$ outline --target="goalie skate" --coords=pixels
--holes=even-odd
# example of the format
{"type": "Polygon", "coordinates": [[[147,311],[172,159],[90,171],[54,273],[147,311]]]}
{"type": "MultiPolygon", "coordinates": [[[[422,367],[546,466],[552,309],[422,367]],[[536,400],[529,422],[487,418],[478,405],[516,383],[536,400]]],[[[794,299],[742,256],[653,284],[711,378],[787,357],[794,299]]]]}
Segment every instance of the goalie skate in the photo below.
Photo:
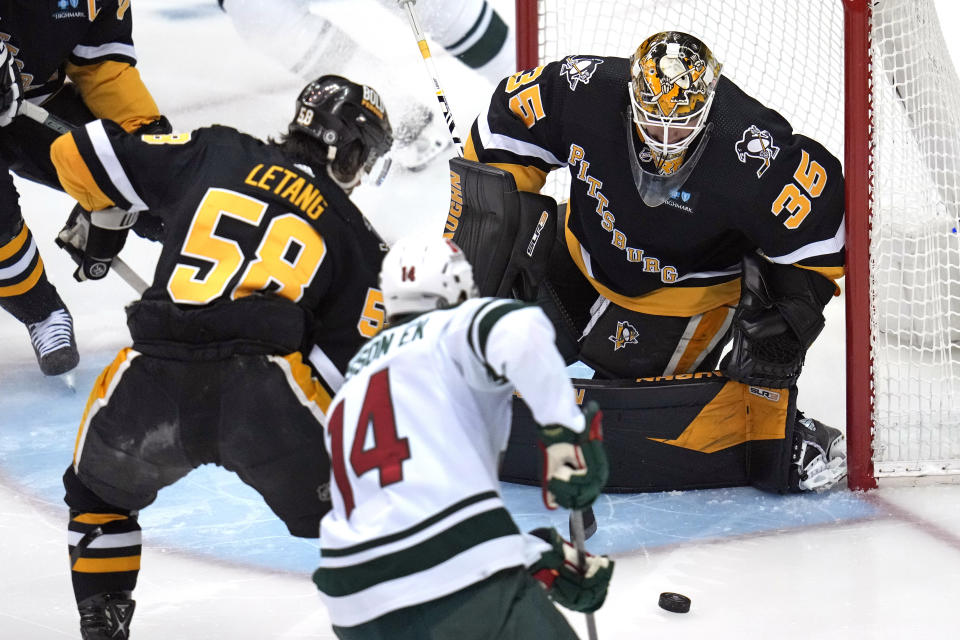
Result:
{"type": "Polygon", "coordinates": [[[422,106],[416,106],[402,117],[394,132],[395,141],[391,156],[394,162],[408,171],[414,172],[422,170],[433,161],[441,157],[445,158],[453,154],[451,137],[443,121],[436,117],[432,110],[422,106]]]}
{"type": "Polygon", "coordinates": [[[825,425],[819,421],[804,417],[802,413],[798,412],[794,435],[794,447],[791,468],[791,484],[801,491],[822,491],[831,487],[844,478],[847,473],[847,461],[845,435],[836,429],[825,425]]]}

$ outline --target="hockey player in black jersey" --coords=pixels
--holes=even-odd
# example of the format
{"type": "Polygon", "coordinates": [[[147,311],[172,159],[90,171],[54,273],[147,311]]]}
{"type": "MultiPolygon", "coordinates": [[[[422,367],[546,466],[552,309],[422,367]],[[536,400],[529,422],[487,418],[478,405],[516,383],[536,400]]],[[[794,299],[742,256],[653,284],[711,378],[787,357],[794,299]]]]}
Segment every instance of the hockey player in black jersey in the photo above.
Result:
{"type": "MultiPolygon", "coordinates": [[[[845,446],[841,433],[796,411],[796,383],[807,349],[824,326],[822,312],[844,271],[844,194],[841,164],[819,142],[792,131],[789,122],[726,79],[710,50],[693,35],[665,31],[647,38],[630,58],[576,55],[505,78],[472,126],[463,160],[451,160],[452,200],[445,233],[464,248],[491,294],[513,293],[542,304],[557,329],[558,343],[568,362],[583,360],[602,379],[651,379],[641,384],[627,383],[615,394],[624,422],[608,425],[609,442],[622,439],[624,446],[612,446],[610,489],[630,491],[750,484],[779,492],[827,488],[845,475],[845,446]],[[566,167],[570,177],[568,200],[558,211],[552,200],[538,194],[549,172],[566,167]],[[721,352],[732,340],[732,353],[720,364],[721,352]]],[[[516,455],[507,461],[506,478],[527,480],[534,461],[516,455]]]]}
{"type": "Polygon", "coordinates": [[[64,189],[91,213],[83,236],[84,270],[106,270],[118,240],[142,210],[149,208],[163,216],[165,238],[151,286],[126,310],[133,346],[123,349],[96,381],[83,417],[72,464],[63,476],[70,511],[69,540],[73,584],[85,640],[127,638],[141,548],[137,512],[152,503],[158,492],[205,462],[222,465],[257,490],[294,536],[317,538],[320,518],[329,507],[327,462],[323,441],[323,415],[343,379],[344,366],[360,345],[383,326],[384,312],[376,277],[385,246],[347,194],[390,148],[393,136],[386,111],[376,91],[338,76],[322,76],[302,90],[287,134],[267,143],[222,125],[167,135],[130,135],[110,121],[98,120],[58,139],[50,152],[64,189]]]}
{"type": "Polygon", "coordinates": [[[42,373],[55,376],[74,368],[79,360],[70,313],[49,281],[35,242],[21,214],[18,196],[10,172],[56,189],[61,189],[49,157],[49,148],[58,133],[24,117],[14,118],[23,99],[42,106],[74,126],[98,118],[111,119],[127,131],[169,133],[169,126],[138,74],[131,32],[132,19],[129,0],[106,0],[95,2],[31,2],[0,0],[0,109],[7,112],[0,120],[0,277],[0,307],[27,326],[42,373]]]}

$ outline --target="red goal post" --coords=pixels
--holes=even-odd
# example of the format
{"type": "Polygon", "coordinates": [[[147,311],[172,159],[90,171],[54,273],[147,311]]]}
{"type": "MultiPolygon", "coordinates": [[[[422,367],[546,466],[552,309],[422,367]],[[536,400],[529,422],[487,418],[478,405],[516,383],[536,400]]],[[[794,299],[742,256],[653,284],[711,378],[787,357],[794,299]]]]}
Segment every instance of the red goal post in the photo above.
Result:
{"type": "Polygon", "coordinates": [[[516,0],[518,69],[531,68],[569,54],[629,55],[646,35],[671,28],[691,32],[709,45],[735,83],[785,115],[797,130],[820,140],[845,163],[847,275],[843,284],[846,310],[846,418],[849,458],[849,486],[854,489],[876,488],[878,478],[905,476],[947,476],[960,474],[960,131],[960,89],[931,0],[548,0],[516,0]]]}

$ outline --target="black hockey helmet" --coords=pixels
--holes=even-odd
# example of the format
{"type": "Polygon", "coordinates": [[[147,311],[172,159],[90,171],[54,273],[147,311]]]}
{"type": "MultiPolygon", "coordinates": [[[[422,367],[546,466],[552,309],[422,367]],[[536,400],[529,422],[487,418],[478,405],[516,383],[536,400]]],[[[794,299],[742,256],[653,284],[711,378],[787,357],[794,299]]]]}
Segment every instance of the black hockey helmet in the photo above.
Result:
{"type": "Polygon", "coordinates": [[[393,142],[392,129],[382,99],[375,90],[365,85],[360,85],[338,75],[324,75],[311,82],[302,90],[297,99],[295,116],[289,127],[289,133],[302,132],[324,143],[329,148],[328,157],[334,178],[341,182],[357,183],[361,168],[370,173],[378,159],[388,152],[393,142]]]}

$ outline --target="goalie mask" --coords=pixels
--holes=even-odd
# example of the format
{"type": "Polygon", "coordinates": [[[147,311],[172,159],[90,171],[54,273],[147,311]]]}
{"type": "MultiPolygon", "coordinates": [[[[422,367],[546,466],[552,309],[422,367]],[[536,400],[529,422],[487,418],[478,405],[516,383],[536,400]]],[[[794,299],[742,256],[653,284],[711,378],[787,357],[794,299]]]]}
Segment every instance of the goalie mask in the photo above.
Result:
{"type": "Polygon", "coordinates": [[[467,299],[479,295],[475,285],[471,266],[462,250],[452,241],[437,235],[424,236],[407,236],[397,241],[383,259],[379,278],[387,319],[412,314],[416,314],[455,306],[467,299]]]}
{"type": "MultiPolygon", "coordinates": [[[[633,123],[637,132],[649,151],[649,156],[643,159],[653,170],[644,172],[652,175],[671,176],[677,174],[683,165],[689,146],[705,129],[721,67],[707,47],[697,38],[681,32],[671,31],[654,34],[644,41],[630,59],[630,80],[628,85],[633,123]]],[[[667,180],[673,186],[668,192],[680,187],[676,180],[667,180]]]]}
{"type": "Polygon", "coordinates": [[[327,148],[327,171],[337,184],[349,191],[358,184],[364,175],[374,175],[376,184],[380,184],[388,171],[390,163],[386,155],[393,143],[392,130],[385,107],[378,93],[370,87],[358,84],[337,75],[325,75],[311,82],[301,91],[296,104],[296,116],[289,126],[289,132],[302,132],[324,143],[327,148]]]}

